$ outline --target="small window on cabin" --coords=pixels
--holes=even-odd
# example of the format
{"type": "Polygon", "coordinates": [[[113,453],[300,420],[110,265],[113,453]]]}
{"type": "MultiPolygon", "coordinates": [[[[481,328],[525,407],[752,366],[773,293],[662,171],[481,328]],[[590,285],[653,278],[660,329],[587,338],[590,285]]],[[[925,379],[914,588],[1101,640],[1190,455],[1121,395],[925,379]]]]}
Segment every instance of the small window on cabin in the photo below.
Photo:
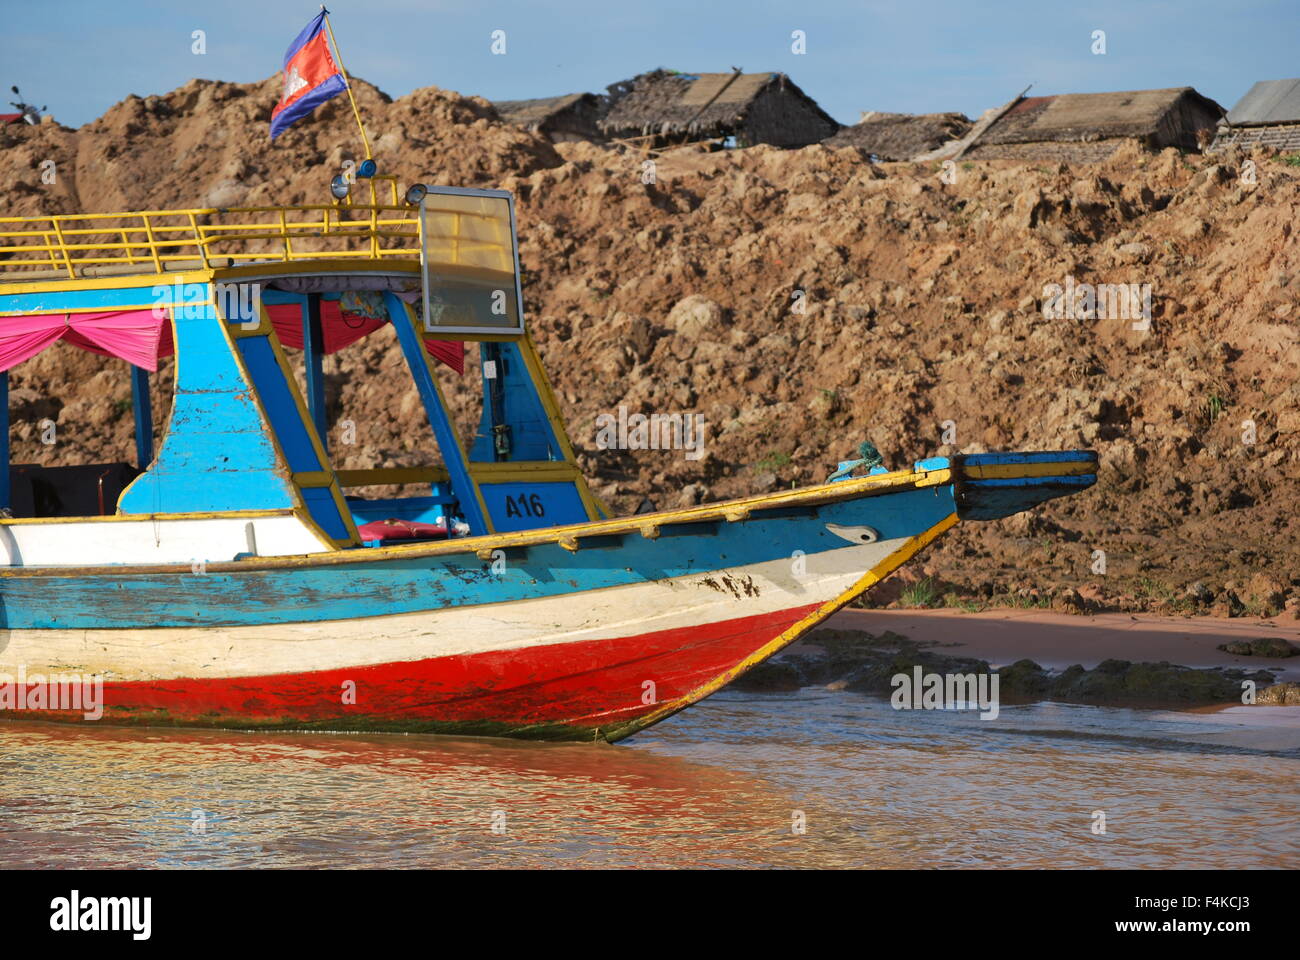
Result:
{"type": "Polygon", "coordinates": [[[513,217],[508,196],[444,192],[434,188],[420,202],[422,249],[421,261],[423,298],[419,307],[425,329],[430,332],[465,333],[502,333],[522,330],[513,217]]]}
{"type": "Polygon", "coordinates": [[[150,465],[162,444],[172,405],[175,364],[171,355],[159,359],[156,373],[139,368],[138,383],[133,385],[133,365],[117,356],[106,356],[59,341],[8,370],[9,472],[8,510],[13,518],[84,517],[116,514],[118,501],[125,488],[150,465]],[[135,387],[147,384],[148,405],[141,412],[141,423],[148,423],[145,435],[138,435],[135,387]]]}

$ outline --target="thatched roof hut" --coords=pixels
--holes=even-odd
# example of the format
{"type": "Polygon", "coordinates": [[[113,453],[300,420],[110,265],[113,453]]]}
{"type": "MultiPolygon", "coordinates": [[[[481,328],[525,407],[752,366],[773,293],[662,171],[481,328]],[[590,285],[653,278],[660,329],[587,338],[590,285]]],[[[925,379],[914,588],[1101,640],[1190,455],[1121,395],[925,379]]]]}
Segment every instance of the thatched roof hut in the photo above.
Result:
{"type": "Polygon", "coordinates": [[[961,113],[935,113],[918,115],[875,112],[865,112],[859,124],[844,128],[823,142],[828,147],[836,148],[850,146],[859,148],[878,161],[906,161],[965,135],[972,126],[972,121],[961,113]]]}
{"type": "Polygon", "coordinates": [[[1019,98],[999,113],[994,121],[976,138],[965,146],[964,154],[972,158],[1083,161],[1104,160],[1124,143],[1134,141],[1151,150],[1172,146],[1194,151],[1204,148],[1224,111],[1221,105],[1188,87],[1154,90],[1019,98]]]}
{"type": "Polygon", "coordinates": [[[1211,149],[1216,151],[1235,146],[1245,148],[1256,146],[1267,146],[1289,151],[1300,150],[1300,79],[1257,82],[1228,114],[1211,149]]]}
{"type": "Polygon", "coordinates": [[[553,142],[580,140],[597,140],[602,138],[596,123],[604,109],[603,99],[591,93],[578,93],[553,97],[511,101],[497,101],[493,105],[503,120],[547,137],[553,142]]]}
{"type": "Polygon", "coordinates": [[[840,129],[838,124],[783,73],[725,73],[685,74],[659,69],[609,87],[610,108],[598,124],[602,132],[612,139],[645,138],[658,143],[686,142],[716,137],[735,137],[739,146],[763,143],[786,147],[797,147],[820,142],[840,129]]]}

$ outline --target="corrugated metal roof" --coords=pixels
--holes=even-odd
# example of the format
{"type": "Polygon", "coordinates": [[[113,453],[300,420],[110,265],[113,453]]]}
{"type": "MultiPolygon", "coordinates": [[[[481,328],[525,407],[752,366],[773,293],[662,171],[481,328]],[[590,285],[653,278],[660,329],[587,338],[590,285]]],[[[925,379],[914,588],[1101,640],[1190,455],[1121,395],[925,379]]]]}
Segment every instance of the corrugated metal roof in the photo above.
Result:
{"type": "Polygon", "coordinates": [[[1300,121],[1300,79],[1285,79],[1281,80],[1256,82],[1228,114],[1228,122],[1233,125],[1283,123],[1300,121]]]}

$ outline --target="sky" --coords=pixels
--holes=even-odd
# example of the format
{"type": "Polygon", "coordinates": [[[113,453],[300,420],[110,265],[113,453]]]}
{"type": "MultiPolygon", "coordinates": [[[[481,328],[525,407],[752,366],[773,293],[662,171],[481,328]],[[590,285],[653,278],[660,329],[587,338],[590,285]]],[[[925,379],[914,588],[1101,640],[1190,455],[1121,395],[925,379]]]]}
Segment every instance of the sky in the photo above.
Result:
{"type": "MultiPolygon", "coordinates": [[[[1117,0],[972,2],[968,0],[747,0],[562,0],[335,0],[330,15],[345,67],[395,97],[430,84],[498,101],[604,89],[607,85],[658,66],[688,72],[782,71],[841,123],[855,123],[863,110],[903,112],[960,111],[973,118],[1033,85],[1032,95],[1190,86],[1230,108],[1255,81],[1299,76],[1300,0],[1117,0]],[[493,54],[493,32],[505,31],[505,54],[493,54]],[[794,53],[794,31],[803,31],[805,53],[794,53]],[[1098,31],[1104,31],[1105,53],[1094,53],[1098,31]]],[[[240,82],[258,81],[278,72],[287,46],[320,7],[305,0],[150,1],[0,0],[0,90],[17,83],[26,98],[72,128],[85,124],[128,95],[163,94],[195,77],[240,82]],[[204,30],[205,54],[194,53],[195,30],[204,30]]]]}

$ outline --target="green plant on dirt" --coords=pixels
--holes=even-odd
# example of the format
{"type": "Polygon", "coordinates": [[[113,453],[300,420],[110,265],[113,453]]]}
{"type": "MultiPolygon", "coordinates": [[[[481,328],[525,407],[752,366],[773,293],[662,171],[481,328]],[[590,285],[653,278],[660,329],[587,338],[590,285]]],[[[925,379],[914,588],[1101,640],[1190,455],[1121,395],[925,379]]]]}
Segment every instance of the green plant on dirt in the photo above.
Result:
{"type": "Polygon", "coordinates": [[[958,609],[968,613],[977,613],[987,609],[987,604],[981,599],[976,599],[962,596],[954,592],[949,592],[942,597],[942,606],[949,608],[958,609]]]}
{"type": "Polygon", "coordinates": [[[1166,604],[1179,612],[1194,612],[1196,608],[1195,602],[1192,598],[1182,595],[1173,587],[1163,581],[1144,576],[1136,579],[1134,583],[1133,592],[1137,598],[1144,599],[1166,604]]]}
{"type": "Polygon", "coordinates": [[[950,219],[952,223],[959,227],[967,227],[972,223],[977,214],[981,212],[981,205],[977,202],[970,202],[957,211],[950,219]]]}
{"type": "Polygon", "coordinates": [[[939,597],[937,587],[932,577],[927,577],[905,587],[900,594],[899,601],[902,606],[912,608],[927,608],[936,606],[939,597]]]}
{"type": "Polygon", "coordinates": [[[1209,424],[1213,424],[1224,411],[1227,405],[1227,400],[1216,393],[1213,393],[1207,398],[1202,405],[1202,414],[1209,424]]]}
{"type": "Polygon", "coordinates": [[[1292,153],[1276,158],[1281,162],[1289,166],[1296,167],[1300,167],[1300,153],[1292,153]]]}
{"type": "Polygon", "coordinates": [[[132,409],[133,403],[131,399],[126,398],[122,398],[114,401],[114,409],[118,415],[123,415],[132,409]]]}
{"type": "Polygon", "coordinates": [[[1009,591],[1003,594],[995,594],[988,602],[989,607],[1008,607],[1016,609],[1047,609],[1051,607],[1051,598],[1045,594],[1033,595],[1034,594],[1021,595],[1017,592],[1009,591]]]}
{"type": "Polygon", "coordinates": [[[1267,619],[1276,616],[1280,611],[1276,608],[1267,602],[1254,599],[1247,599],[1243,601],[1244,615],[1248,617],[1255,617],[1263,619],[1267,619]]]}
{"type": "Polygon", "coordinates": [[[787,454],[773,450],[765,457],[754,463],[752,467],[756,472],[763,473],[769,473],[774,472],[778,469],[791,463],[791,457],[787,454]]]}
{"type": "Polygon", "coordinates": [[[1165,582],[1146,576],[1135,579],[1134,591],[1138,597],[1157,600],[1174,601],[1178,596],[1177,591],[1165,582]]]}

